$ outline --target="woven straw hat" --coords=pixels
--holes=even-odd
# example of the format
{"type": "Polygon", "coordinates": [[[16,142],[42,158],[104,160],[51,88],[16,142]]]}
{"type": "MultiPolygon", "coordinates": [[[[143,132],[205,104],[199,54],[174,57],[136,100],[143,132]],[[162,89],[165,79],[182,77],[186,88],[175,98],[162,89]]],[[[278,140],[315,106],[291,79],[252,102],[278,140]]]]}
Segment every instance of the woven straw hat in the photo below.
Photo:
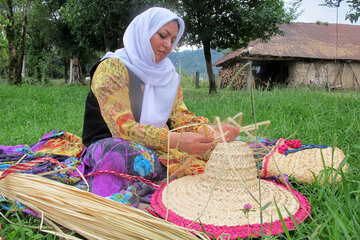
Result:
{"type": "MultiPolygon", "coordinates": [[[[264,157],[263,168],[261,174],[261,178],[266,178],[286,174],[303,184],[313,184],[315,181],[314,174],[318,179],[321,177],[320,181],[322,184],[325,180],[332,181],[335,175],[336,170],[340,168],[341,164],[345,157],[345,155],[342,150],[336,147],[324,146],[319,146],[313,145],[312,148],[299,148],[298,151],[291,152],[286,155],[279,150],[286,140],[280,138],[275,147],[264,157]],[[325,169],[329,169],[327,173],[326,173],[325,169]],[[328,178],[326,178],[326,174],[328,174],[328,178]]],[[[342,175],[338,174],[335,181],[340,181],[342,175]]],[[[347,170],[347,165],[345,164],[342,169],[345,173],[347,170]]]]}
{"type": "Polygon", "coordinates": [[[204,173],[192,176],[186,176],[172,181],[167,185],[166,183],[160,186],[152,196],[151,205],[157,214],[178,225],[201,231],[203,226],[206,233],[211,233],[217,237],[221,235],[233,239],[238,237],[243,238],[250,236],[260,236],[261,230],[259,182],[261,187],[261,204],[263,208],[270,203],[262,212],[263,218],[263,230],[265,235],[275,235],[281,233],[283,229],[276,206],[277,205],[288,229],[296,228],[292,218],[299,224],[310,215],[310,206],[308,200],[298,192],[276,183],[264,180],[259,180],[252,151],[245,142],[233,142],[231,143],[219,143],[213,151],[207,164],[204,173]],[[244,208],[248,203],[252,206],[251,210],[245,215],[244,208]],[[291,218],[287,212],[291,213],[291,218]]]}

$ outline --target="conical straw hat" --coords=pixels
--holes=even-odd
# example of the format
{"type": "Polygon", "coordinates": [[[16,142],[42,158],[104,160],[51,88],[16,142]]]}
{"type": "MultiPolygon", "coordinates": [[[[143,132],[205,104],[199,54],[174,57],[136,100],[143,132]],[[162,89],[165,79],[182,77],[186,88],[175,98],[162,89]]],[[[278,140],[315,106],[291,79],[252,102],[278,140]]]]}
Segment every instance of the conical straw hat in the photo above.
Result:
{"type": "Polygon", "coordinates": [[[221,235],[228,236],[232,239],[240,237],[245,238],[249,236],[261,236],[261,221],[265,235],[275,235],[284,231],[276,206],[277,205],[288,229],[296,228],[292,218],[299,224],[310,215],[310,206],[308,200],[298,192],[276,183],[264,180],[259,180],[252,151],[245,142],[233,142],[231,143],[219,143],[213,151],[203,174],[192,176],[186,176],[172,181],[168,184],[163,184],[153,195],[151,202],[154,211],[162,217],[178,225],[201,231],[203,226],[206,233],[211,233],[217,237],[221,235]],[[262,212],[262,222],[260,216],[260,198],[262,208],[270,203],[262,212]],[[249,204],[253,207],[245,214],[244,209],[249,204]],[[292,214],[290,218],[288,212],[292,214]]]}

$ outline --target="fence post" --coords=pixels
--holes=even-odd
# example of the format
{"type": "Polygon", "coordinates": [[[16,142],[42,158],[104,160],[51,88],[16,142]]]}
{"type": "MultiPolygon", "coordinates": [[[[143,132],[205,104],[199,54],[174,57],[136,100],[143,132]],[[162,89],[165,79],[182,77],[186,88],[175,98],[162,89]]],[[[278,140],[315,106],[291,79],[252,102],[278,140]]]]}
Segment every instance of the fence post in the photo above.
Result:
{"type": "Polygon", "coordinates": [[[251,60],[249,66],[248,64],[247,77],[247,85],[246,85],[248,93],[251,89],[251,85],[253,84],[252,66],[252,62],[251,60]]]}
{"type": "Polygon", "coordinates": [[[200,75],[199,77],[199,71],[197,71],[196,74],[195,84],[195,88],[198,89],[199,87],[199,79],[200,75]]]}

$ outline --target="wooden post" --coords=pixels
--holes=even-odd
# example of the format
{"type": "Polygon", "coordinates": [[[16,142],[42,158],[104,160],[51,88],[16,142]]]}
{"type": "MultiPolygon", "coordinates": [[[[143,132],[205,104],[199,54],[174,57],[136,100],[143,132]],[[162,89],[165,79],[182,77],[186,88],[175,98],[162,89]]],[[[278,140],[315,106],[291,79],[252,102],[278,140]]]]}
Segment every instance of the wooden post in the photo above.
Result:
{"type": "Polygon", "coordinates": [[[343,83],[344,73],[345,73],[346,61],[343,65],[343,68],[342,73],[340,79],[340,84],[342,87],[343,83]]]}
{"type": "Polygon", "coordinates": [[[358,88],[360,88],[360,85],[358,79],[359,81],[359,79],[356,73],[353,68],[352,64],[350,62],[349,65],[354,75],[354,79],[357,84],[358,88]]]}
{"type": "Polygon", "coordinates": [[[251,86],[253,83],[252,67],[252,61],[250,61],[250,63],[247,68],[247,91],[250,91],[251,90],[251,86]]]}
{"type": "Polygon", "coordinates": [[[73,83],[73,66],[71,58],[70,60],[70,77],[68,85],[69,83],[69,85],[73,83]]]}
{"type": "Polygon", "coordinates": [[[24,56],[22,64],[22,68],[21,77],[24,78],[25,78],[26,74],[25,73],[26,69],[25,68],[25,60],[26,56],[24,56]]]}
{"type": "Polygon", "coordinates": [[[198,89],[199,87],[199,79],[200,75],[199,77],[199,71],[197,71],[196,74],[195,84],[195,88],[198,89]]]}

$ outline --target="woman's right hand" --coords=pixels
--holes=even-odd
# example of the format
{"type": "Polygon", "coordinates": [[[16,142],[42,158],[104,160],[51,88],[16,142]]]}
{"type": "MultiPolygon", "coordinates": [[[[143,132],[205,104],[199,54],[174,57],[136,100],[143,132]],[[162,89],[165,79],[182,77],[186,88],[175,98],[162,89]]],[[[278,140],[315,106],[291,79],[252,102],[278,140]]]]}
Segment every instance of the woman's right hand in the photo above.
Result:
{"type": "Polygon", "coordinates": [[[175,132],[171,132],[170,139],[170,148],[176,148],[177,144],[178,144],[178,149],[182,151],[186,152],[190,154],[202,154],[212,147],[214,139],[213,137],[207,137],[204,135],[199,133],[187,132],[183,132],[182,134],[175,132]]]}

